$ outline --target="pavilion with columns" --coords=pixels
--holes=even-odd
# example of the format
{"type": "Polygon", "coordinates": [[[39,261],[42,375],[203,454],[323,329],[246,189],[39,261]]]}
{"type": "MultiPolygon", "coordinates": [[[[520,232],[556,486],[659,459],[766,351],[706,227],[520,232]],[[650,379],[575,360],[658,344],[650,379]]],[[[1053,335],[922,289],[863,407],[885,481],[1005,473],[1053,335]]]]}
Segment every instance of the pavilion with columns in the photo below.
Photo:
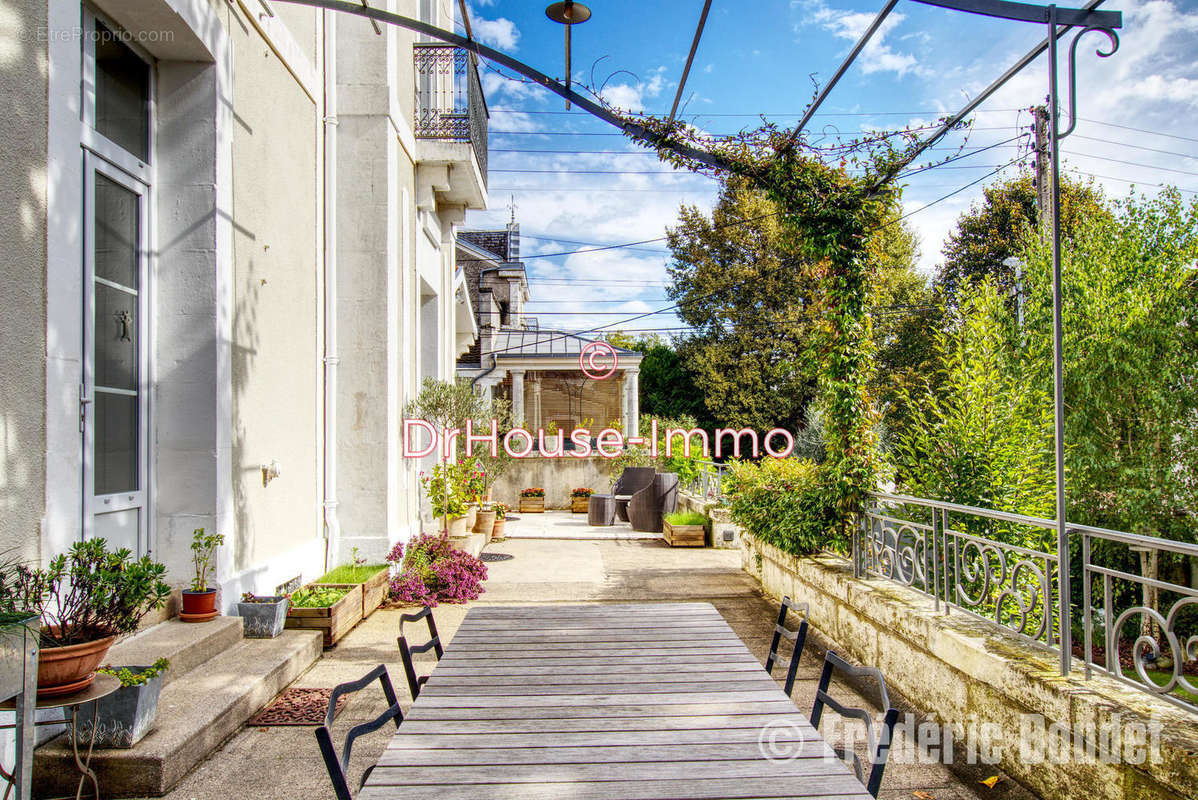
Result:
{"type": "Polygon", "coordinates": [[[540,429],[564,435],[569,450],[570,434],[577,428],[588,428],[593,436],[605,428],[619,429],[627,436],[635,436],[639,423],[639,369],[642,353],[613,346],[617,366],[610,376],[600,379],[589,377],[581,368],[582,350],[594,340],[574,333],[542,328],[523,312],[529,295],[525,266],[519,259],[519,225],[513,222],[501,231],[458,231],[457,259],[476,317],[478,338],[457,363],[457,376],[471,380],[477,391],[488,396],[506,397],[511,401],[516,424],[534,432],[540,429]]]}

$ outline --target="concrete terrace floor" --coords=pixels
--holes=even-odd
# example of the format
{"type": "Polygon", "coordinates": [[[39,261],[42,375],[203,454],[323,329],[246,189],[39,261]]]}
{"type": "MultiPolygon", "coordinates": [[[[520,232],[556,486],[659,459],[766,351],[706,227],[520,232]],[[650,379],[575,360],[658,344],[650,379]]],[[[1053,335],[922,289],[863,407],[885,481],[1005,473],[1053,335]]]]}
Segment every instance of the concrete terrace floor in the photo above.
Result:
{"type": "MultiPolygon", "coordinates": [[[[463,606],[441,605],[434,612],[443,640],[449,642],[471,605],[581,602],[703,601],[712,603],[759,660],[765,661],[778,605],[762,595],[756,581],[741,570],[738,550],[669,548],[659,539],[618,539],[619,524],[603,539],[573,539],[579,525],[565,513],[551,513],[508,522],[512,533],[550,534],[558,521],[571,538],[510,538],[487,546],[487,551],[514,555],[512,560],[490,563],[485,595],[475,603],[463,606]]],[[[310,727],[246,728],[228,741],[166,796],[172,800],[226,800],[230,798],[285,800],[334,797],[310,727]]],[[[299,687],[329,687],[358,677],[381,662],[386,664],[404,708],[411,702],[396,647],[399,609],[381,609],[361,624],[292,685],[299,687]]],[[[950,800],[1033,797],[1004,776],[993,790],[976,782],[996,772],[990,767],[962,776],[939,764],[900,763],[893,755],[887,768],[880,797],[889,800],[912,798],[950,800]]],[[[810,712],[825,646],[816,630],[808,638],[793,694],[797,713],[805,718],[810,712]]],[[[377,685],[354,696],[335,722],[335,734],[376,716],[386,706],[377,685]]],[[[354,786],[365,769],[377,760],[394,730],[383,729],[356,742],[349,775],[354,786]]],[[[870,705],[846,687],[836,688],[853,705],[870,705]]],[[[785,673],[785,661],[774,673],[781,683],[785,673]]]]}

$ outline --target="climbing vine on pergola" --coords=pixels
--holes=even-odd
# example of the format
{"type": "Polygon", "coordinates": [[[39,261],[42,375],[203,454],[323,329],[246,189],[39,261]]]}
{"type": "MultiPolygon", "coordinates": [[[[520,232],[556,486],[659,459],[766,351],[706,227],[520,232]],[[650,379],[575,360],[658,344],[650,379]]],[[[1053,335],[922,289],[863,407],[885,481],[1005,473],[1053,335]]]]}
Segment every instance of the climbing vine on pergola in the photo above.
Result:
{"type": "MultiPolygon", "coordinates": [[[[748,179],[776,203],[796,258],[820,280],[821,292],[813,309],[819,320],[818,392],[825,411],[826,499],[845,533],[875,483],[879,462],[866,383],[871,364],[871,346],[866,308],[872,283],[865,251],[869,234],[883,224],[884,212],[895,197],[894,178],[923,152],[963,123],[964,119],[1010,79],[1047,51],[1050,64],[1051,133],[1054,144],[1074,129],[1057,134],[1057,41],[1071,30],[1079,30],[1070,48],[1069,99],[1072,122],[1076,123],[1074,80],[1077,41],[1092,30],[1108,36],[1112,49],[1097,52],[1102,58],[1113,54],[1119,45],[1114,29],[1122,25],[1119,13],[1094,10],[1104,0],[1089,0],[1082,10],[998,0],[915,0],[927,5],[1047,26],[1047,36],[954,115],[943,120],[931,135],[918,137],[911,130],[866,137],[821,148],[809,142],[803,129],[899,1],[888,0],[791,131],[784,132],[768,124],[754,132],[724,139],[709,139],[675,119],[673,109],[667,119],[625,117],[528,65],[472,39],[467,16],[465,37],[418,20],[345,0],[283,0],[392,24],[452,44],[515,72],[654,149],[665,160],[706,174],[736,174],[748,179]]],[[[1064,520],[1062,367],[1060,351],[1059,230],[1054,233],[1054,319],[1056,387],[1059,555],[1063,572],[1068,564],[1068,538],[1064,520]]],[[[675,110],[706,18],[706,4],[674,105],[675,110]]],[[[1052,147],[1053,208],[1058,207],[1057,147],[1052,147]]],[[[1062,624],[1062,670],[1068,672],[1067,628],[1062,624]]],[[[1062,597],[1062,615],[1067,614],[1068,597],[1062,597]]]]}

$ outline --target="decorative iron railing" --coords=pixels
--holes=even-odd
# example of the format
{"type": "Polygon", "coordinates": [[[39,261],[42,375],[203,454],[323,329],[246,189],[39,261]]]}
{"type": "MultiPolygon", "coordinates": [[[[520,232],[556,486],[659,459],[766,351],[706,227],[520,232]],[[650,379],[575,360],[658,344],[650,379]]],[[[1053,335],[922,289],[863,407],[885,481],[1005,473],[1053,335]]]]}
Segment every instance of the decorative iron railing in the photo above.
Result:
{"type": "Polygon", "coordinates": [[[720,463],[704,460],[699,460],[695,462],[699,470],[696,476],[682,488],[690,494],[709,500],[721,501],[725,499],[724,490],[725,486],[724,479],[728,471],[726,465],[720,463]]]}
{"type": "Polygon", "coordinates": [[[855,534],[852,557],[855,576],[888,578],[932,597],[937,609],[958,610],[987,620],[1060,653],[1061,583],[1063,579],[1072,602],[1068,610],[1075,655],[1081,658],[1087,679],[1097,670],[1194,712],[1198,707],[1198,545],[1080,525],[1070,525],[1071,549],[1080,556],[1071,575],[1060,575],[1053,520],[893,494],[874,494],[855,534]],[[1157,574],[1129,572],[1127,565],[1139,558],[1145,565],[1155,559],[1157,574]]]}
{"type": "Polygon", "coordinates": [[[487,178],[488,128],[489,116],[475,61],[470,52],[461,48],[433,43],[415,43],[413,47],[415,71],[415,135],[419,138],[466,142],[472,145],[485,185],[487,178]]]}

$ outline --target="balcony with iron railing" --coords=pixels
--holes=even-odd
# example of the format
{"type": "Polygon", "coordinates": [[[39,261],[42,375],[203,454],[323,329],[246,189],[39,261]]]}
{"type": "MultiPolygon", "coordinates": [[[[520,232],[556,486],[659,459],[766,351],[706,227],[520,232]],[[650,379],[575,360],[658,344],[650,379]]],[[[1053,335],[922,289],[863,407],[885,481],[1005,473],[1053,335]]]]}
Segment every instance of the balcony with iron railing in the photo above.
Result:
{"type": "Polygon", "coordinates": [[[479,77],[476,58],[468,50],[437,43],[415,43],[413,47],[415,82],[415,105],[414,134],[419,142],[429,142],[435,145],[431,158],[421,158],[422,161],[452,162],[473,157],[484,194],[487,180],[488,124],[489,115],[479,77]],[[467,149],[452,145],[470,145],[467,149]]]}

